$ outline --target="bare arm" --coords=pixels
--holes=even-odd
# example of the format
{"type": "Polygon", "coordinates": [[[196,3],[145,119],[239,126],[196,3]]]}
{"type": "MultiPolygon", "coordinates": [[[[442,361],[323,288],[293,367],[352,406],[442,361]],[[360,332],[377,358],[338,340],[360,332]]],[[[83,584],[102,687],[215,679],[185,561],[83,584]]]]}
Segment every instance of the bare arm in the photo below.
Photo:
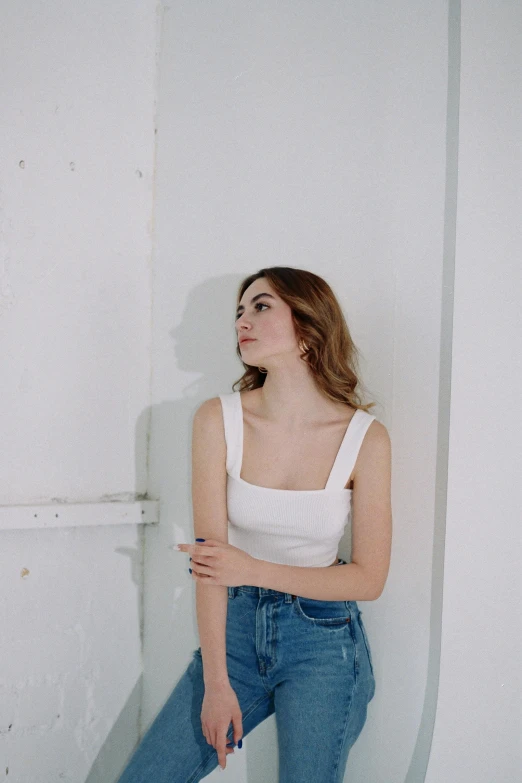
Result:
{"type": "MultiPolygon", "coordinates": [[[[195,538],[212,539],[228,543],[228,518],[226,494],[226,447],[221,402],[218,397],[204,401],[196,411],[193,421],[192,448],[192,497],[195,538]]],[[[196,582],[196,609],[203,664],[205,686],[230,685],[226,663],[226,622],[228,602],[228,587],[223,585],[207,585],[196,582]]]]}

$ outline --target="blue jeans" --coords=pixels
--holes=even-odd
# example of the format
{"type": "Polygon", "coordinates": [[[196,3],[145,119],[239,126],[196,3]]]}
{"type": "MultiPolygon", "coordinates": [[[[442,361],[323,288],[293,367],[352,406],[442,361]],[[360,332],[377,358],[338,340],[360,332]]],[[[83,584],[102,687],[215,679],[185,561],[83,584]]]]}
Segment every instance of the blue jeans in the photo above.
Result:
{"type": "MultiPolygon", "coordinates": [[[[356,601],[326,601],[304,598],[275,590],[244,585],[229,588],[226,630],[227,669],[230,683],[236,694],[242,711],[243,737],[275,712],[279,754],[279,783],[339,783],[343,780],[349,752],[365,724],[368,704],[376,690],[369,642],[356,601]]],[[[203,736],[200,717],[204,692],[202,655],[200,647],[193,652],[193,658],[135,750],[118,783],[197,783],[218,766],[217,750],[203,736]]],[[[231,722],[227,732],[227,743],[233,743],[233,726],[231,722]]]]}

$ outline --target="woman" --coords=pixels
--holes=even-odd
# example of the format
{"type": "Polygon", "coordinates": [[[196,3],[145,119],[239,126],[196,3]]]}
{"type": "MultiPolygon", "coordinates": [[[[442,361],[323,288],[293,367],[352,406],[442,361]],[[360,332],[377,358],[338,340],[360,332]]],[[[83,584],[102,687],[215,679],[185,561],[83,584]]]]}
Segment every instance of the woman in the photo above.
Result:
{"type": "Polygon", "coordinates": [[[392,526],[391,503],[391,445],[387,429],[370,414],[357,395],[356,350],[337,300],[327,282],[311,272],[287,267],[269,267],[249,276],[240,284],[236,322],[237,350],[245,369],[237,391],[204,401],[194,415],[192,447],[192,494],[196,543],[176,547],[190,555],[190,570],[196,585],[197,617],[201,646],[138,746],[119,783],[193,783],[207,776],[218,764],[225,769],[227,753],[261,722],[274,712],[278,735],[280,783],[333,783],[343,780],[348,754],[365,724],[368,704],[376,691],[371,653],[357,600],[376,600],[382,593],[389,569],[392,526]],[[351,546],[350,563],[337,557],[337,544],[346,532],[351,546]]]}

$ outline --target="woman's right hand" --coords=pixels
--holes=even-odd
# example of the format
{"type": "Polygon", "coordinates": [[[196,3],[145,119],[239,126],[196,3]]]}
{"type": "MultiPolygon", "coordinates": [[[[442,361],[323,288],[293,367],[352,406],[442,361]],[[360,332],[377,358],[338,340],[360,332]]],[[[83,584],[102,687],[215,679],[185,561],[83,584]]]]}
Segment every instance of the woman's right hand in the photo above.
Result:
{"type": "Polygon", "coordinates": [[[201,714],[201,720],[203,733],[208,743],[214,746],[218,754],[218,763],[224,769],[226,765],[226,754],[235,752],[232,746],[227,748],[227,734],[231,721],[234,728],[234,740],[235,744],[243,737],[242,714],[236,694],[231,685],[227,683],[222,685],[205,685],[205,690],[201,714]]]}

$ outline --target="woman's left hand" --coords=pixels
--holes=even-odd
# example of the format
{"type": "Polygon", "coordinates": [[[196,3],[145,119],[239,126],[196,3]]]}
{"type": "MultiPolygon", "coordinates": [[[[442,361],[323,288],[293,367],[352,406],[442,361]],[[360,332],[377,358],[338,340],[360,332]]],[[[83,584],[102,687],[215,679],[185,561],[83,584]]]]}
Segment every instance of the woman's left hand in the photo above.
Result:
{"type": "Polygon", "coordinates": [[[192,559],[189,564],[192,569],[192,577],[195,581],[205,584],[231,586],[250,585],[255,584],[255,576],[259,560],[251,556],[242,550],[227,543],[207,538],[204,542],[199,542],[195,544],[177,544],[179,550],[187,552],[192,559]]]}

